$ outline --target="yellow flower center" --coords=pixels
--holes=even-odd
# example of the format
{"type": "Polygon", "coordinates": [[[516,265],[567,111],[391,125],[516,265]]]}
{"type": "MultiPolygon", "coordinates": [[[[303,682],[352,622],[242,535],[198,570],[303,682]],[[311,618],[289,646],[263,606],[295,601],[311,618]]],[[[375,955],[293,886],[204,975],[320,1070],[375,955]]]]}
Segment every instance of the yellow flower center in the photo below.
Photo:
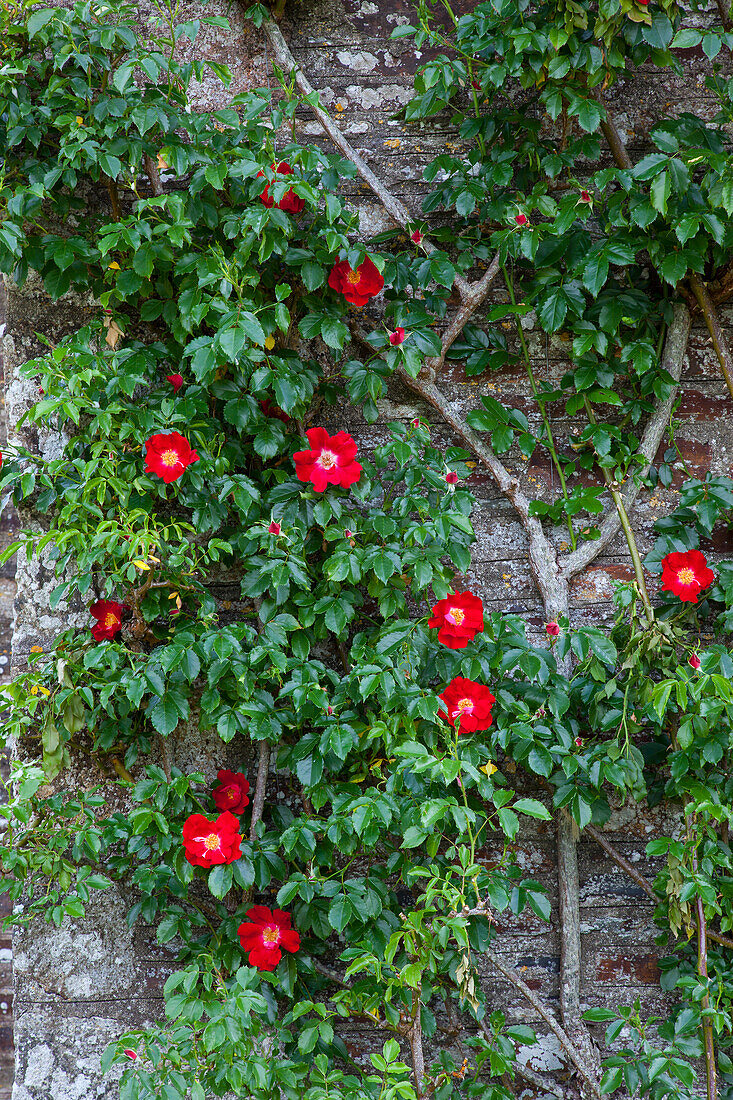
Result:
{"type": "Polygon", "coordinates": [[[357,285],[360,281],[361,277],[358,271],[352,271],[347,274],[346,279],[347,282],[352,285],[357,285]]]}
{"type": "Polygon", "coordinates": [[[320,455],[319,462],[322,468],[328,470],[332,469],[337,463],[337,456],[332,452],[323,450],[320,455]]]}
{"type": "Polygon", "coordinates": [[[454,608],[450,608],[446,618],[455,625],[461,625],[465,618],[465,611],[460,608],[454,608]]]}
{"type": "Polygon", "coordinates": [[[104,617],[102,623],[104,627],[109,628],[119,625],[120,620],[116,614],[112,612],[107,612],[104,617]]]}
{"type": "Polygon", "coordinates": [[[472,710],[474,705],[473,700],[469,698],[464,698],[457,703],[456,714],[461,713],[467,710],[472,710]]]}
{"type": "Polygon", "coordinates": [[[693,570],[688,567],[678,570],[677,576],[679,583],[685,585],[695,584],[696,578],[693,570]]]}
{"type": "Polygon", "coordinates": [[[228,801],[233,802],[238,801],[238,791],[233,787],[226,790],[226,797],[228,801]]]}
{"type": "Polygon", "coordinates": [[[266,945],[273,945],[277,944],[280,938],[280,929],[276,926],[272,925],[264,928],[262,934],[263,943],[266,945]]]}
{"type": "Polygon", "coordinates": [[[161,453],[160,459],[164,466],[171,468],[178,464],[180,460],[180,455],[174,450],[170,449],[161,453]]]}
{"type": "Polygon", "coordinates": [[[204,838],[204,847],[209,851],[217,849],[220,845],[220,836],[216,833],[212,833],[204,838]]]}

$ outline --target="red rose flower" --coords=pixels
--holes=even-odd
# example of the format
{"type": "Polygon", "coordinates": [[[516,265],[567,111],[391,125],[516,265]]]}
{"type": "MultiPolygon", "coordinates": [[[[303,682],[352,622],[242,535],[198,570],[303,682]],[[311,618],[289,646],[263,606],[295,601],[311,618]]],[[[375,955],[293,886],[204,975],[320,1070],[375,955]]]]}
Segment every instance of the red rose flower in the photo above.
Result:
{"type": "Polygon", "coordinates": [[[446,719],[454,728],[459,721],[459,733],[466,733],[488,729],[492,723],[491,708],[496,699],[486,686],[460,677],[455,677],[439,697],[445,703],[447,712],[440,711],[439,716],[446,719]]]}
{"type": "Polygon", "coordinates": [[[248,795],[250,787],[249,782],[242,773],[235,773],[229,770],[223,769],[218,771],[217,778],[220,784],[213,789],[212,794],[216,807],[221,811],[227,810],[234,814],[241,814],[250,801],[248,795]]]}
{"type": "Polygon", "coordinates": [[[696,670],[699,670],[701,666],[701,662],[697,653],[693,653],[690,657],[688,662],[691,667],[696,670]]]}
{"type": "Polygon", "coordinates": [[[475,635],[484,630],[483,605],[481,599],[467,591],[462,593],[457,593],[437,602],[432,609],[432,617],[428,624],[431,628],[438,627],[438,641],[450,648],[457,649],[465,648],[475,635]]]}
{"type": "Polygon", "coordinates": [[[146,461],[145,472],[153,473],[167,483],[172,482],[180,478],[188,466],[199,460],[199,456],[190,446],[187,440],[177,432],[172,432],[168,434],[156,434],[146,441],[146,461]]]}
{"type": "Polygon", "coordinates": [[[445,475],[445,480],[448,485],[454,485],[459,481],[457,473],[452,471],[448,471],[445,475]]]}
{"type": "Polygon", "coordinates": [[[590,193],[586,190],[581,190],[580,197],[581,201],[589,204],[592,200],[590,193]]]}
{"type": "Polygon", "coordinates": [[[276,418],[286,424],[291,423],[291,417],[287,414],[278,406],[267,397],[259,401],[260,408],[264,415],[270,418],[276,418]]]}
{"type": "Polygon", "coordinates": [[[331,438],[324,427],[309,429],[306,434],[311,450],[296,452],[293,456],[296,467],[296,474],[299,480],[312,483],[316,492],[324,492],[328,484],[338,485],[347,488],[359,480],[362,469],[361,465],[355,461],[357,446],[351,435],[341,430],[331,438]]]}
{"type": "Polygon", "coordinates": [[[174,374],[172,375],[166,376],[166,380],[170,383],[173,389],[174,393],[177,393],[183,385],[184,381],[183,376],[179,374],[174,374]]]}
{"type": "Polygon", "coordinates": [[[700,592],[711,585],[715,579],[715,574],[708,566],[704,554],[698,550],[691,550],[684,552],[671,552],[662,559],[662,590],[671,592],[679,597],[681,601],[696,603],[700,592]]]}
{"type": "Polygon", "coordinates": [[[579,736],[575,738],[575,742],[574,742],[577,747],[582,747],[584,743],[583,739],[579,736]]]}
{"type": "Polygon", "coordinates": [[[195,866],[209,868],[216,864],[229,864],[239,859],[241,855],[240,845],[242,838],[239,832],[239,821],[231,812],[225,811],[218,816],[215,822],[211,822],[208,818],[201,814],[191,814],[183,825],[183,841],[186,860],[195,866]]]}
{"type": "Polygon", "coordinates": [[[391,345],[396,346],[401,345],[406,338],[405,329],[401,327],[399,327],[389,334],[389,341],[391,345]]]}
{"type": "Polygon", "coordinates": [[[557,637],[560,632],[560,628],[558,623],[554,621],[546,624],[546,632],[549,636],[553,637],[557,637]]]}
{"type": "Polygon", "coordinates": [[[280,961],[283,949],[293,953],[298,951],[300,946],[300,937],[298,932],[291,927],[291,915],[279,909],[271,910],[264,906],[254,906],[245,913],[250,922],[239,925],[238,932],[241,945],[248,954],[249,964],[263,971],[273,971],[280,961]]]}
{"type": "Polygon", "coordinates": [[[520,226],[525,226],[528,222],[528,218],[524,213],[520,213],[515,216],[515,223],[520,226]]]}
{"type": "Polygon", "coordinates": [[[328,279],[328,286],[342,294],[347,301],[357,306],[362,306],[379,293],[384,286],[384,279],[368,255],[354,272],[346,261],[337,262],[332,269],[328,279]]]}
{"type": "Polygon", "coordinates": [[[122,625],[121,616],[126,606],[115,601],[98,600],[90,608],[91,615],[97,620],[97,624],[92,628],[93,637],[98,641],[111,640],[120,632],[122,625]]]}
{"type": "Polygon", "coordinates": [[[423,239],[423,234],[419,230],[415,230],[411,235],[411,239],[417,246],[421,243],[423,239]]]}
{"type": "Polygon", "coordinates": [[[277,521],[272,520],[268,528],[268,533],[277,536],[281,533],[281,526],[277,521]]]}
{"type": "MultiPolygon", "coordinates": [[[[305,201],[290,188],[277,204],[278,208],[286,212],[294,214],[300,213],[305,205],[305,201]]],[[[293,168],[286,162],[271,165],[272,170],[278,174],[287,176],[293,174],[293,168]]],[[[264,206],[271,208],[275,205],[275,201],[269,194],[269,182],[261,193],[260,199],[264,206]]],[[[265,173],[260,171],[257,178],[264,177],[265,173]]]]}

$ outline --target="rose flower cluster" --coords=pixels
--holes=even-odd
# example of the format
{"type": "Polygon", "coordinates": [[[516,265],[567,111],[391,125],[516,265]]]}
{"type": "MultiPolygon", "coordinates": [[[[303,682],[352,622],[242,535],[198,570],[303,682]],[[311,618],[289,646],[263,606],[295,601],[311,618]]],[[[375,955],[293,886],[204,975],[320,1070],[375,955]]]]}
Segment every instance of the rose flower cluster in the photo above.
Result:
{"type": "MultiPolygon", "coordinates": [[[[231,864],[241,857],[241,844],[243,839],[237,814],[241,814],[249,803],[249,782],[243,774],[221,769],[217,776],[218,782],[211,792],[216,807],[222,811],[214,821],[204,814],[190,814],[183,826],[183,844],[185,857],[192,865],[208,869],[218,864],[231,864]]],[[[278,909],[272,910],[264,906],[254,906],[247,911],[248,922],[239,925],[238,932],[241,945],[247,953],[249,964],[263,971],[273,971],[282,957],[282,951],[297,952],[300,946],[300,934],[292,928],[290,914],[278,909]]]]}

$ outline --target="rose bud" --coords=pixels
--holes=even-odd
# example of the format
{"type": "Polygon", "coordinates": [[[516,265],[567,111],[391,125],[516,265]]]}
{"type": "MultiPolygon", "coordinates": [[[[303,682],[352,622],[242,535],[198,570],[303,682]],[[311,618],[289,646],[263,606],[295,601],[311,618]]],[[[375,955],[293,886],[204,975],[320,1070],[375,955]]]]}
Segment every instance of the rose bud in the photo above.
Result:
{"type": "Polygon", "coordinates": [[[552,621],[554,622],[547,623],[545,628],[548,635],[552,637],[557,637],[560,632],[560,628],[558,622],[552,621]]]}

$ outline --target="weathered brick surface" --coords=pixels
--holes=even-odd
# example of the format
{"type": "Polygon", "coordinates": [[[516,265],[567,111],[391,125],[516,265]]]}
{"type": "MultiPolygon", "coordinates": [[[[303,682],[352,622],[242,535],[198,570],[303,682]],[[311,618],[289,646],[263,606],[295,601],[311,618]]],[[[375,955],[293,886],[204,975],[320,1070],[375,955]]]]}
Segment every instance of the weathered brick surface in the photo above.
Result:
{"type": "MultiPolygon", "coordinates": [[[[100,1081],[97,1059],[106,1042],[126,1028],[158,1016],[170,954],[155,943],[145,925],[129,933],[122,919],[123,901],[108,893],[85,920],[55,931],[39,921],[16,938],[17,1082],[13,1100],[78,1100],[116,1096],[114,1079],[100,1081]]],[[[410,44],[388,40],[393,27],[414,17],[410,1],[326,0],[306,4],[289,1],[282,29],[295,55],[354,146],[420,220],[422,166],[438,152],[461,150],[448,116],[423,125],[406,126],[397,115],[409,96],[410,77],[428,55],[416,56],[410,44]]],[[[583,949],[582,998],[587,1005],[613,1005],[641,998],[645,1013],[665,1014],[669,999],[658,988],[652,907],[643,892],[609,861],[594,842],[580,839],[581,927],[583,949]]],[[[465,579],[489,607],[521,614],[541,637],[544,614],[526,562],[526,538],[511,508],[478,465],[468,480],[478,499],[473,521],[477,539],[473,563],[465,579]]],[[[733,450],[732,404],[721,382],[705,331],[698,326],[693,333],[684,370],[677,442],[687,467],[698,477],[708,470],[730,473],[733,450]]],[[[684,80],[648,72],[611,90],[609,99],[633,157],[642,152],[645,133],[657,118],[691,108],[710,118],[716,109],[702,79],[707,63],[698,51],[683,51],[684,80]]],[[[197,54],[232,67],[234,84],[225,91],[211,73],[196,90],[197,105],[203,110],[226,105],[232,95],[251,87],[272,86],[265,40],[222,0],[211,0],[206,13],[230,17],[232,32],[206,27],[195,47],[197,54]]],[[[555,929],[529,913],[498,917],[500,953],[557,1009],[560,946],[555,929]]],[[[33,282],[24,291],[11,291],[8,357],[15,366],[38,352],[37,330],[58,337],[75,329],[88,315],[91,303],[75,295],[51,305],[33,282]]],[[[15,666],[21,668],[32,645],[46,645],[68,618],[67,612],[48,613],[48,593],[54,582],[46,565],[20,560],[14,646],[15,666]]],[[[466,413],[487,393],[523,410],[538,424],[523,372],[513,367],[478,378],[466,378],[459,362],[449,362],[440,383],[458,411],[466,413]]],[[[614,582],[631,577],[624,541],[620,536],[572,588],[574,622],[599,622],[609,619],[614,582]]],[[[433,440],[442,449],[458,442],[405,388],[395,383],[380,405],[380,422],[367,426],[355,410],[339,412],[339,425],[353,432],[367,451],[384,438],[385,423],[421,415],[434,423],[433,440]]],[[[607,831],[622,853],[650,879],[656,870],[643,854],[647,841],[670,823],[662,811],[630,806],[614,813],[607,831]]],[[[527,828],[515,848],[522,869],[546,885],[556,919],[557,891],[554,837],[545,826],[527,828]]],[[[547,340],[528,323],[526,332],[538,377],[558,382],[567,367],[567,341],[559,334],[547,340]]],[[[680,472],[671,488],[642,494],[632,515],[643,553],[651,547],[653,522],[676,504],[680,472]]],[[[9,943],[0,938],[0,1100],[7,1096],[10,1034],[9,943]]],[[[554,473],[539,450],[528,463],[513,453],[508,456],[529,495],[550,496],[554,473]]],[[[512,1019],[534,1022],[532,1009],[484,962],[481,973],[496,1007],[504,1006],[512,1019]]],[[[188,728],[171,746],[181,767],[215,770],[214,748],[199,745],[188,728]]],[[[0,677],[6,669],[14,580],[11,564],[0,570],[0,677]]],[[[364,185],[356,180],[348,192],[369,232],[389,227],[389,220],[364,185]]],[[[561,1064],[553,1039],[524,1054],[536,1069],[558,1069],[561,1064]]],[[[556,405],[550,411],[559,446],[568,449],[578,428],[556,405]]],[[[224,615],[235,617],[241,608],[236,580],[216,585],[224,615]]],[[[327,144],[317,123],[303,110],[295,123],[297,138],[327,144]]],[[[8,404],[14,423],[32,395],[32,385],[14,383],[8,404]]],[[[59,446],[55,438],[25,431],[22,441],[49,453],[59,446]]],[[[357,1028],[344,1032],[355,1056],[368,1050],[372,1041],[357,1028]]],[[[0,548],[14,535],[19,521],[9,514],[0,523],[0,548]]],[[[179,11],[182,19],[201,16],[201,4],[186,0],[179,11]]],[[[716,535],[711,548],[715,554],[731,553],[731,539],[716,535]]],[[[151,5],[139,4],[141,22],[151,17],[151,5]]],[[[80,767],[79,783],[95,781],[80,767]]],[[[462,0],[455,10],[469,10],[472,0],[462,0]]],[[[566,536],[559,530],[555,537],[561,550],[566,536]]]]}

